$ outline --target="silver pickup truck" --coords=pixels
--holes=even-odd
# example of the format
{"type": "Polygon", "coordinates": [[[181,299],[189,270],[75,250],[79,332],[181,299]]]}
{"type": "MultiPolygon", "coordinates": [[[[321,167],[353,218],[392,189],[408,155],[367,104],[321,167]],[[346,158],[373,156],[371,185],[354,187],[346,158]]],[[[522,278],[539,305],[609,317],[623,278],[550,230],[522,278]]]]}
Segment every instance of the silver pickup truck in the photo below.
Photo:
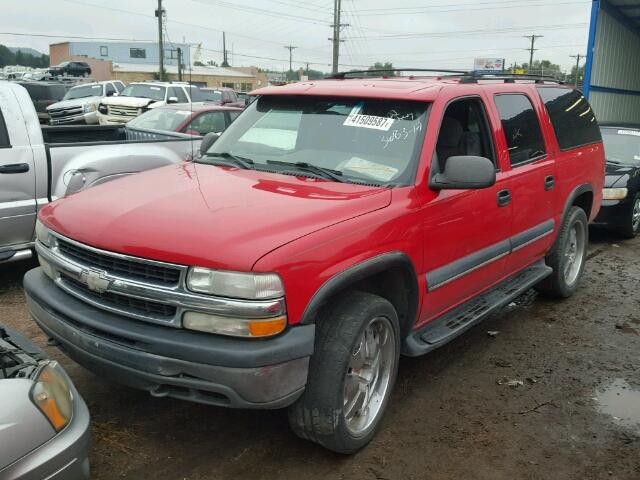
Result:
{"type": "Polygon", "coordinates": [[[183,134],[130,128],[125,126],[81,126],[41,127],[32,102],[26,90],[18,84],[0,81],[0,263],[31,257],[37,211],[44,205],[56,199],[122,176],[190,159],[198,153],[201,138],[183,134]]]}

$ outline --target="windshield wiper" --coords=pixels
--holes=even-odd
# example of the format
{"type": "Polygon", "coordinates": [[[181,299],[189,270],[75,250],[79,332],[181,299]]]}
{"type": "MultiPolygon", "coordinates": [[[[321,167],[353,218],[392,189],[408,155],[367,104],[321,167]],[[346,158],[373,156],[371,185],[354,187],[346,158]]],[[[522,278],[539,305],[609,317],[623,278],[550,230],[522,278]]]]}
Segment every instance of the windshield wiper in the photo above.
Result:
{"type": "Polygon", "coordinates": [[[222,152],[218,153],[205,154],[208,157],[213,157],[222,158],[226,160],[230,160],[237,165],[245,169],[254,169],[254,161],[248,158],[235,155],[228,152],[222,152]]]}
{"type": "Polygon", "coordinates": [[[293,167],[315,174],[324,178],[343,183],[346,181],[342,176],[342,172],[340,171],[318,166],[304,162],[288,162],[276,160],[267,160],[267,164],[279,165],[293,167]]]}

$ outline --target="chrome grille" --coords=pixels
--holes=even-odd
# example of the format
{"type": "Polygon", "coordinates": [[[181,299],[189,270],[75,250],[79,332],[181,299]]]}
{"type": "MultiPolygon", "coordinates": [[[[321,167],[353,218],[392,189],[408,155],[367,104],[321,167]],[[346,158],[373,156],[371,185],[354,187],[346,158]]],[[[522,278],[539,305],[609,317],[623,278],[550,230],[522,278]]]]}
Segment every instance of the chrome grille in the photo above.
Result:
{"type": "Polygon", "coordinates": [[[88,267],[92,267],[103,270],[121,277],[166,286],[174,286],[178,284],[180,277],[180,270],[151,264],[143,262],[138,262],[127,259],[107,255],[83,248],[59,238],[58,243],[58,247],[61,253],[73,260],[77,261],[88,267]]]}
{"type": "Polygon", "coordinates": [[[89,289],[86,285],[78,281],[67,275],[61,274],[61,278],[66,286],[75,290],[83,296],[87,296],[104,305],[113,308],[123,309],[131,313],[164,321],[170,320],[175,316],[177,308],[174,306],[152,301],[122,295],[110,292],[104,292],[100,293],[89,289]]]}
{"type": "Polygon", "coordinates": [[[139,109],[136,107],[118,106],[114,106],[108,105],[108,114],[116,116],[123,116],[136,117],[139,113],[139,109]]]}
{"type": "Polygon", "coordinates": [[[51,118],[54,119],[59,119],[64,118],[70,116],[75,116],[83,114],[83,106],[77,106],[75,107],[69,107],[65,108],[51,109],[48,111],[51,118]]]}

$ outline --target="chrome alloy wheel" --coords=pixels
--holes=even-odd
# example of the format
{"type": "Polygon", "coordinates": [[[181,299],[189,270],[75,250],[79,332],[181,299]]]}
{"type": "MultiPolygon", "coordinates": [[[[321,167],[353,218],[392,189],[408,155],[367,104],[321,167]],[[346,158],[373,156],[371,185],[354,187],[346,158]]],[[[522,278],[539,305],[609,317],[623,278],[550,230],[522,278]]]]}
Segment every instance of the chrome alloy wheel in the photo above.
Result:
{"type": "Polygon", "coordinates": [[[572,285],[576,280],[581,270],[584,259],[584,254],[586,246],[586,233],[579,223],[572,225],[569,232],[567,241],[564,248],[564,255],[565,259],[564,268],[564,277],[567,285],[572,285]]]}
{"type": "Polygon", "coordinates": [[[633,206],[632,215],[632,224],[633,232],[636,233],[640,231],[640,197],[639,197],[637,198],[636,198],[633,206]]]}
{"type": "Polygon", "coordinates": [[[376,317],[371,320],[364,329],[362,334],[352,353],[344,380],[343,403],[343,411],[346,427],[353,436],[361,436],[373,425],[381,410],[389,393],[392,373],[394,371],[396,355],[395,349],[396,345],[394,330],[389,320],[384,317],[376,317]]]}

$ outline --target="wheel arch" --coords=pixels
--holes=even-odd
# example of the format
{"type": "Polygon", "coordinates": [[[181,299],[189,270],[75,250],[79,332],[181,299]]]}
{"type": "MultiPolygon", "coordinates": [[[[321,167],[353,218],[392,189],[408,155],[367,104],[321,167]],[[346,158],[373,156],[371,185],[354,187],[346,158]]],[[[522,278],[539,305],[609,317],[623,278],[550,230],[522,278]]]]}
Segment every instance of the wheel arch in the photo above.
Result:
{"type": "Polygon", "coordinates": [[[591,220],[593,216],[594,188],[589,184],[581,184],[572,190],[565,202],[563,211],[561,225],[571,206],[578,206],[584,210],[588,220],[591,220]]]}
{"type": "Polygon", "coordinates": [[[320,313],[329,300],[340,293],[349,290],[361,290],[377,294],[388,300],[394,307],[398,314],[402,338],[409,334],[416,318],[419,300],[419,289],[415,267],[409,257],[404,252],[394,251],[370,258],[332,276],[317,290],[306,307],[302,316],[301,323],[306,324],[315,323],[320,313]]]}

